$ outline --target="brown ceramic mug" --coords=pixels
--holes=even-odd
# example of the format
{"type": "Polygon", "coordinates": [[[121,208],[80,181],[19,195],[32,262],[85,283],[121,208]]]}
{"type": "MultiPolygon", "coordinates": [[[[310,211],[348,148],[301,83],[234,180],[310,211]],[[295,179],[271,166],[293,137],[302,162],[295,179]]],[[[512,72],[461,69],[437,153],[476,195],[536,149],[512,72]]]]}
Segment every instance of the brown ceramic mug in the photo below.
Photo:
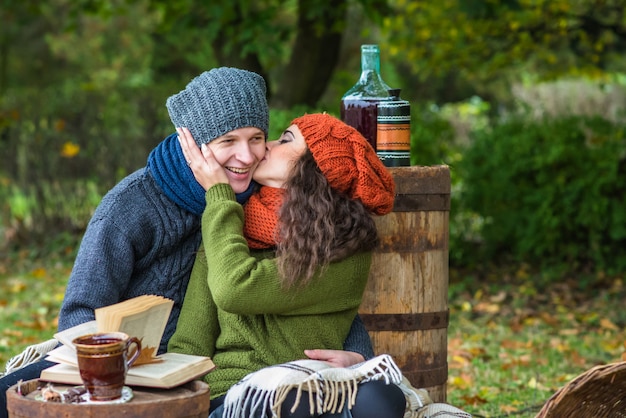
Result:
{"type": "Polygon", "coordinates": [[[72,341],[76,348],[79,369],[82,381],[89,394],[92,401],[108,401],[117,399],[121,397],[127,371],[140,354],[141,350],[141,340],[121,332],[109,332],[84,335],[76,338],[72,341]],[[131,348],[134,344],[136,348],[131,354],[131,348]]]}

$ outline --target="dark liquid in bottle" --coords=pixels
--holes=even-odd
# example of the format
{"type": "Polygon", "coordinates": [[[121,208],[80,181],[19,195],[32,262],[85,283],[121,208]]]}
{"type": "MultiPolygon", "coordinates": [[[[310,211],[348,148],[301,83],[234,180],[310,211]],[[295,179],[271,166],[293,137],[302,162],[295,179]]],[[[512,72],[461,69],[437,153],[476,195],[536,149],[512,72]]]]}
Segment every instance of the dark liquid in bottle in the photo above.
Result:
{"type": "Polygon", "coordinates": [[[364,100],[366,99],[357,100],[351,99],[341,100],[341,109],[340,107],[341,120],[358,130],[376,151],[377,125],[377,115],[378,117],[377,106],[378,100],[364,100]]]}

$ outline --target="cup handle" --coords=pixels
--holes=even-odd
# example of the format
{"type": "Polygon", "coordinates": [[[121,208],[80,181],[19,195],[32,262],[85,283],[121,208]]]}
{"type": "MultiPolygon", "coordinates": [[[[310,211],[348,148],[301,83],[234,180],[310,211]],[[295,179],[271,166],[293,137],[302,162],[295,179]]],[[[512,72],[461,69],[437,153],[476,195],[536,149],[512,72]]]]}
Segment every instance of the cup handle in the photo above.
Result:
{"type": "Polygon", "coordinates": [[[126,364],[127,368],[130,368],[135,361],[136,361],[140,354],[142,349],[141,342],[137,337],[131,337],[128,341],[126,345],[126,351],[127,353],[131,352],[129,350],[132,344],[135,344],[136,348],[131,358],[127,360],[126,364]]]}

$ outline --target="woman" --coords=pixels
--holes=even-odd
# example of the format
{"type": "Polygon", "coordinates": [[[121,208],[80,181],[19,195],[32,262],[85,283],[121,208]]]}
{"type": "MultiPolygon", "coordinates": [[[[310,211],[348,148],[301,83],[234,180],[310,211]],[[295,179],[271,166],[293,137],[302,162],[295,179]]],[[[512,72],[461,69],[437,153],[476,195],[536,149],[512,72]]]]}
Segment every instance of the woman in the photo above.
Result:
{"type": "MultiPolygon", "coordinates": [[[[250,405],[221,405],[227,392],[244,377],[263,368],[304,358],[304,350],[311,347],[340,349],[358,309],[369,273],[372,251],[378,241],[373,215],[382,215],[391,211],[394,198],[393,179],[364,138],[353,128],[328,114],[313,114],[297,118],[278,140],[268,143],[265,157],[258,165],[253,177],[262,186],[243,207],[236,202],[223,170],[208,147],[202,147],[202,154],[194,145],[194,140],[186,129],[178,129],[181,146],[198,182],[206,189],[206,207],[202,220],[203,245],[198,253],[176,331],[170,341],[168,350],[212,357],[218,368],[204,377],[211,387],[213,417],[221,415],[223,408],[227,416],[256,416],[250,405]]],[[[375,416],[403,417],[405,406],[404,394],[397,386],[374,381],[360,386],[355,403],[339,404],[340,412],[350,414],[350,407],[355,418],[375,416]]],[[[256,412],[260,416],[271,416],[271,408],[286,417],[341,416],[325,411],[310,412],[307,400],[299,398],[296,390],[277,402],[274,390],[254,396],[272,400],[256,412]]]]}

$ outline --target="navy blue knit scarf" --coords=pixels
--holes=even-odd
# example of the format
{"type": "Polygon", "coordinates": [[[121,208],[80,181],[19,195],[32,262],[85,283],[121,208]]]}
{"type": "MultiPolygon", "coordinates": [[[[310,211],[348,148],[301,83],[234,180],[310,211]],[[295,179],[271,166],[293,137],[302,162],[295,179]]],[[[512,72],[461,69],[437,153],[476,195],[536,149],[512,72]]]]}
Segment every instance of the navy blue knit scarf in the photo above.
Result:
{"type": "MultiPolygon", "coordinates": [[[[149,155],[147,166],[158,185],[169,198],[179,206],[198,216],[202,215],[206,205],[204,188],[197,182],[185,159],[177,137],[177,133],[173,133],[164,139],[149,155]]],[[[246,202],[254,190],[255,185],[252,181],[247,190],[236,195],[238,202],[242,204],[246,202]]]]}

